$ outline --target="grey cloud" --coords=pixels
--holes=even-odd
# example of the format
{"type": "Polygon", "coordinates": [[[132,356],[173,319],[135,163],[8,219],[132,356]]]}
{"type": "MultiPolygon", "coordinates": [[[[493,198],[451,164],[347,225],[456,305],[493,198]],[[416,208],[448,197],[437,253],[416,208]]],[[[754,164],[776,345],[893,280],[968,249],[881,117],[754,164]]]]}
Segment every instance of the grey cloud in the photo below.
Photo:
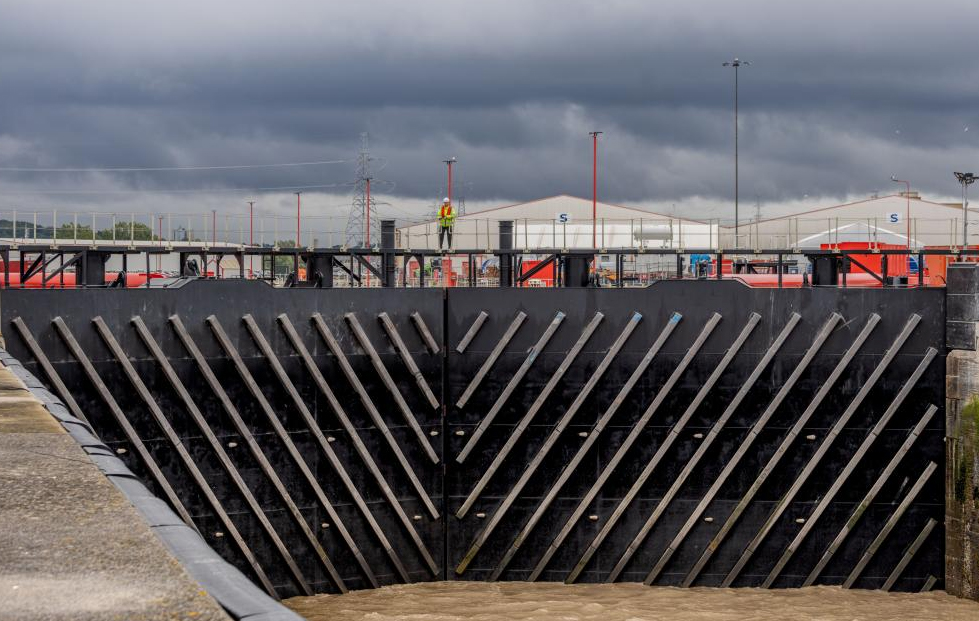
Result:
{"type": "MultiPolygon", "coordinates": [[[[590,193],[589,129],[601,129],[601,196],[614,202],[723,202],[733,197],[732,77],[719,63],[738,53],[754,63],[742,72],[741,185],[743,201],[779,202],[813,196],[840,198],[886,188],[890,173],[910,176],[921,190],[936,195],[955,195],[950,170],[979,162],[979,73],[974,32],[979,6],[959,0],[902,6],[879,2],[766,3],[761,1],[692,3],[592,2],[395,3],[281,2],[258,7],[234,2],[104,3],[84,9],[56,2],[0,2],[0,166],[153,166],[353,159],[365,130],[396,197],[429,200],[444,192],[444,157],[458,156],[460,187],[473,200],[522,200],[562,192],[583,195],[590,193]]],[[[25,200],[24,190],[251,188],[347,183],[355,175],[351,164],[316,168],[118,176],[0,174],[0,203],[25,200]]],[[[98,199],[89,195],[45,195],[49,201],[90,203],[98,199]]]]}

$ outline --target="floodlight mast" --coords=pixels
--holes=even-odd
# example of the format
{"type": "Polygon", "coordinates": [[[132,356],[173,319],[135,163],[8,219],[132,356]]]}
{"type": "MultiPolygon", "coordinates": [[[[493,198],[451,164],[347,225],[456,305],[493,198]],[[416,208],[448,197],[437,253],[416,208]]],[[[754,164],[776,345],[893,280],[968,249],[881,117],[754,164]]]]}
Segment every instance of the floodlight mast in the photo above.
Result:
{"type": "Polygon", "coordinates": [[[723,67],[733,67],[735,71],[734,105],[735,119],[735,234],[734,245],[737,249],[739,242],[739,173],[738,150],[738,69],[742,66],[748,66],[751,62],[739,60],[736,56],[733,61],[723,63],[723,67]]]}
{"type": "Polygon", "coordinates": [[[451,205],[452,197],[452,190],[453,186],[452,175],[452,168],[455,163],[457,163],[457,159],[454,157],[450,158],[442,161],[447,165],[448,172],[447,181],[447,193],[446,195],[449,200],[451,205]]]}
{"type": "Polygon", "coordinates": [[[906,224],[907,230],[906,244],[909,255],[908,261],[910,257],[910,182],[906,180],[898,179],[895,175],[891,175],[891,182],[902,183],[906,184],[906,190],[905,194],[906,198],[906,224]]]}
{"type": "Polygon", "coordinates": [[[968,243],[968,200],[967,187],[976,181],[978,177],[973,173],[954,172],[955,176],[962,186],[963,231],[962,247],[967,249],[968,243]]]}
{"type": "Polygon", "coordinates": [[[593,225],[592,229],[593,235],[593,249],[597,249],[597,174],[597,152],[598,136],[605,132],[600,131],[593,131],[588,133],[593,137],[593,225]]]}
{"type": "MultiPolygon", "coordinates": [[[[254,246],[254,237],[253,233],[254,217],[254,205],[256,201],[250,200],[251,201],[246,201],[249,206],[249,246],[254,246]]],[[[254,278],[253,263],[253,256],[249,255],[249,278],[254,278]]]]}

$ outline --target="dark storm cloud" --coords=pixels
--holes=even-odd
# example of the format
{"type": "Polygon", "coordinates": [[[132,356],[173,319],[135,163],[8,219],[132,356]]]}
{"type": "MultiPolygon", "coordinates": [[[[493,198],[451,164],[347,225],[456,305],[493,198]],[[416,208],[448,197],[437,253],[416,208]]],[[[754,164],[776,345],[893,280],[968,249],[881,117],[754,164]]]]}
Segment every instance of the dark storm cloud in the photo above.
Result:
{"type": "MultiPolygon", "coordinates": [[[[884,189],[892,172],[910,177],[925,193],[955,195],[950,170],[979,164],[979,73],[975,32],[979,8],[974,2],[947,1],[903,6],[901,2],[689,2],[672,5],[644,2],[339,3],[281,2],[255,7],[236,2],[100,3],[95,7],[53,2],[0,4],[0,166],[111,167],[278,162],[354,158],[365,130],[395,195],[429,199],[444,191],[442,158],[458,156],[460,176],[472,198],[521,200],[562,192],[585,195],[590,191],[589,129],[602,129],[602,195],[611,201],[727,200],[732,194],[732,72],[719,64],[736,54],[753,61],[741,74],[742,197],[767,202],[812,196],[841,197],[884,189]]],[[[350,181],[352,164],[299,169],[117,176],[1,174],[0,190],[90,187],[176,189],[330,184],[350,181]]]]}

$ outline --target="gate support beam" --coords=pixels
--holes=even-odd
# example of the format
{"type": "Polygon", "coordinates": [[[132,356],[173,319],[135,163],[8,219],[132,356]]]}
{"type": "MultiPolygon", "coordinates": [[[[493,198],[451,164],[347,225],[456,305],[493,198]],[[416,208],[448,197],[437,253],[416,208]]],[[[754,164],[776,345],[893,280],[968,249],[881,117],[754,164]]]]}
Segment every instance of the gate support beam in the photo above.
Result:
{"type": "MultiPolygon", "coordinates": [[[[739,446],[737,451],[708,490],[684,525],[644,580],[644,584],[651,585],[663,570],[672,555],[721,487],[758,435],[762,431],[829,336],[843,318],[840,314],[834,312],[820,330],[800,361],[739,446]]],[[[614,581],[648,534],[649,530],[645,524],[613,569],[607,581],[614,581]]]]}
{"type": "MultiPolygon", "coordinates": [[[[353,443],[356,450],[376,481],[386,499],[392,507],[407,532],[430,568],[434,567],[433,572],[437,573],[437,565],[421,539],[414,525],[408,517],[357,430],[319,369],[287,315],[281,314],[278,318],[281,327],[295,350],[303,360],[305,366],[319,389],[326,398],[341,424],[353,443]]],[[[403,575],[402,579],[407,582],[411,580],[403,575]]]]}
{"type": "Polygon", "coordinates": [[[267,515],[242,477],[204,416],[192,398],[154,337],[151,334],[140,316],[136,316],[131,321],[141,339],[166,376],[171,386],[179,396],[189,414],[210,445],[222,466],[257,519],[286,564],[296,583],[303,592],[312,594],[312,590],[289,550],[270,522],[267,515]]]}
{"type": "MultiPolygon", "coordinates": [[[[769,574],[761,587],[770,588],[785,565],[828,507],[848,478],[856,469],[861,459],[879,436],[936,355],[938,351],[930,347],[924,358],[893,400],[878,422],[853,454],[849,461],[819,503],[769,574]]],[[[815,463],[818,459],[815,455],[811,462],[815,468],[815,463]]],[[[805,472],[798,479],[802,479],[808,476],[805,472]]],[[[786,504],[792,499],[786,494],[786,504]]],[[[775,513],[780,515],[781,510],[777,509],[775,513]]],[[[825,452],[815,454],[821,457],[825,452]]]]}
{"type": "MultiPolygon", "coordinates": [[[[913,314],[902,331],[889,348],[879,363],[828,433],[795,480],[789,490],[778,502],[775,509],[749,544],[736,564],[722,582],[722,587],[727,588],[732,584],[783,512],[814,471],[819,461],[828,450],[877,382],[921,320],[919,315],[913,314]]],[[[809,421],[810,417],[804,413],[797,422],[763,470],[753,483],[738,507],[747,507],[759,489],[809,421]]],[[[907,383],[896,397],[898,405],[910,389],[907,383]]],[[[823,386],[831,389],[831,381],[826,381],[823,386]]],[[[738,513],[737,508],[730,518],[735,520],[738,513]]],[[[894,411],[898,407],[892,402],[894,411]]],[[[920,367],[921,372],[924,373],[924,367],[920,367]]]]}
{"type": "Polygon", "coordinates": [[[659,446],[631,487],[605,522],[600,532],[586,550],[566,579],[566,583],[574,583],[604,539],[611,531],[618,520],[652,474],[656,467],[664,457],[708,394],[737,354],[761,319],[760,314],[752,313],[747,323],[708,378],[698,391],[694,398],[673,426],[667,436],[659,446]]]}
{"type": "Polygon", "coordinates": [[[331,352],[337,360],[339,365],[370,416],[372,421],[382,434],[394,453],[396,458],[433,519],[438,519],[439,513],[427,492],[422,485],[413,468],[406,458],[402,450],[362,384],[353,369],[335,337],[319,313],[312,314],[312,320],[321,338],[327,345],[331,352]]]}

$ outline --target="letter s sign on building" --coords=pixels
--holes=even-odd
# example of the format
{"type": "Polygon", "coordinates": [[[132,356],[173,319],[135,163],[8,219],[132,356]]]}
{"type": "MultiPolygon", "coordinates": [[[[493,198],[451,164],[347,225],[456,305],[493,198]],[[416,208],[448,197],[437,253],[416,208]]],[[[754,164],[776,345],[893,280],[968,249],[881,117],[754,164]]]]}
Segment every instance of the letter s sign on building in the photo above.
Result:
{"type": "Polygon", "coordinates": [[[558,224],[565,224],[571,222],[571,217],[570,213],[559,213],[555,215],[555,219],[558,224]]]}
{"type": "Polygon", "coordinates": [[[887,222],[891,224],[896,224],[902,222],[903,218],[901,213],[893,213],[887,213],[887,222]]]}

